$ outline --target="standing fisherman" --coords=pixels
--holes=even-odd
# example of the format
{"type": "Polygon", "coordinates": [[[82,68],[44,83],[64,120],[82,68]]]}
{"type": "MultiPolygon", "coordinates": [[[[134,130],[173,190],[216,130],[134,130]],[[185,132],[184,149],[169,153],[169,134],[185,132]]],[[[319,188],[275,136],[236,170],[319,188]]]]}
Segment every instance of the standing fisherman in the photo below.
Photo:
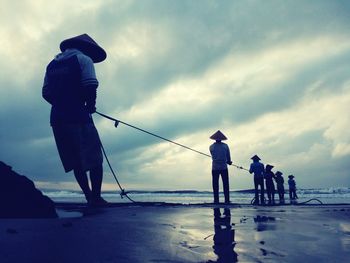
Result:
{"type": "Polygon", "coordinates": [[[298,198],[296,192],[296,183],[294,179],[294,176],[292,175],[290,175],[288,176],[289,180],[288,178],[289,192],[289,196],[291,201],[296,199],[298,198]]]}
{"type": "Polygon", "coordinates": [[[277,189],[279,197],[279,202],[280,204],[284,204],[284,196],[285,192],[284,187],[284,182],[283,173],[279,171],[278,170],[275,174],[275,180],[277,185],[277,189]]]}
{"type": "Polygon", "coordinates": [[[275,203],[274,197],[275,195],[275,188],[273,180],[275,178],[275,174],[271,171],[274,166],[268,164],[266,165],[265,178],[266,190],[268,198],[268,204],[270,205],[275,203]]]}
{"type": "Polygon", "coordinates": [[[227,164],[231,165],[232,163],[230,155],[230,151],[228,145],[220,141],[227,140],[226,136],[219,130],[209,138],[217,141],[211,145],[209,149],[212,157],[212,183],[214,198],[214,203],[219,203],[219,180],[220,174],[222,179],[224,192],[225,202],[226,204],[230,203],[229,182],[227,164]]]}
{"type": "Polygon", "coordinates": [[[257,205],[259,204],[259,185],[260,187],[260,204],[264,204],[264,171],[265,173],[264,164],[258,161],[262,160],[256,155],[255,155],[251,158],[253,161],[253,163],[251,163],[249,172],[252,174],[253,172],[254,174],[254,179],[255,195],[255,199],[254,204],[257,205]]]}
{"type": "Polygon", "coordinates": [[[51,124],[58,151],[64,168],[66,173],[73,170],[75,177],[87,200],[88,204],[93,205],[102,205],[107,203],[101,196],[101,189],[103,174],[102,164],[103,160],[98,133],[94,125],[91,114],[95,112],[96,92],[98,86],[98,82],[95,75],[94,63],[102,62],[106,57],[106,52],[87,34],[77,36],[67,39],[61,42],[60,47],[62,53],[58,54],[47,66],[42,93],[43,98],[52,105],[50,119],[51,124]],[[89,171],[92,189],[90,188],[86,171],[89,171]]]}

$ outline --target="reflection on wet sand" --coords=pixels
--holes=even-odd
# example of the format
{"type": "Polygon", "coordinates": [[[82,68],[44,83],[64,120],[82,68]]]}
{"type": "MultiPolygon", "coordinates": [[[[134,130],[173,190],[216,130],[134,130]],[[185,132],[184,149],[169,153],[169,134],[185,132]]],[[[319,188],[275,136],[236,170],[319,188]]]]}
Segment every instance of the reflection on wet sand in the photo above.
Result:
{"type": "Polygon", "coordinates": [[[235,231],[232,227],[231,222],[231,214],[230,209],[226,208],[223,211],[223,215],[221,215],[220,208],[214,208],[214,229],[215,235],[214,233],[213,239],[214,243],[213,248],[214,253],[218,256],[216,261],[208,261],[211,262],[237,262],[238,260],[237,258],[238,256],[234,249],[236,243],[234,239],[235,235],[235,231]]]}
{"type": "Polygon", "coordinates": [[[274,230],[276,229],[276,225],[274,224],[270,224],[267,222],[273,222],[277,219],[275,217],[265,216],[256,215],[258,216],[254,217],[254,221],[256,224],[256,231],[261,232],[259,231],[274,230]]]}
{"type": "Polygon", "coordinates": [[[346,251],[350,251],[350,224],[348,223],[341,223],[340,225],[339,223],[340,229],[341,229],[343,234],[341,240],[343,248],[346,251]]]}

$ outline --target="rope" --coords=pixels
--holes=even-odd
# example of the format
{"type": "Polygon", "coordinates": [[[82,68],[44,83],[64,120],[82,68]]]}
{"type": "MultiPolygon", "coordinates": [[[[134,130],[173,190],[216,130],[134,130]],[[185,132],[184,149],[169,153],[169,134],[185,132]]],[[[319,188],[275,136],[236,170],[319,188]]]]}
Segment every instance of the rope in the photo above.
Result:
{"type": "Polygon", "coordinates": [[[110,163],[104,148],[101,141],[100,140],[100,145],[104,156],[106,160],[111,172],[121,191],[120,195],[123,200],[124,195],[130,202],[136,203],[135,201],[128,196],[128,192],[125,192],[125,189],[123,189],[117,178],[117,177],[110,163]]]}
{"type": "MultiPolygon", "coordinates": [[[[140,131],[145,133],[163,140],[174,144],[184,148],[188,150],[192,151],[207,157],[211,158],[211,156],[210,155],[194,149],[182,144],[176,142],[161,136],[151,132],[145,130],[130,124],[120,120],[114,118],[104,114],[97,111],[96,112],[96,113],[105,118],[111,120],[115,122],[115,127],[117,127],[119,123],[121,123],[125,125],[140,131]]],[[[229,164],[237,168],[242,170],[249,171],[249,170],[241,166],[240,166],[233,164],[229,164]]]]}
{"type": "Polygon", "coordinates": [[[205,240],[212,236],[214,236],[214,234],[211,234],[206,237],[203,239],[205,240]]]}
{"type": "Polygon", "coordinates": [[[251,200],[250,204],[251,203],[252,206],[253,204],[254,203],[256,198],[255,197],[251,200]]]}
{"type": "Polygon", "coordinates": [[[300,205],[305,204],[311,201],[316,201],[320,203],[322,206],[323,204],[323,202],[316,198],[311,198],[313,199],[310,199],[304,202],[296,203],[296,205],[300,205]]]}
{"type": "MultiPolygon", "coordinates": [[[[323,202],[318,199],[314,198],[310,199],[306,201],[297,203],[294,204],[297,205],[302,205],[308,203],[312,201],[316,201],[320,203],[319,204],[323,205],[323,202]]],[[[252,206],[255,200],[255,196],[251,201],[251,204],[252,206]]]]}
{"type": "MultiPolygon", "coordinates": [[[[96,113],[105,118],[111,120],[115,122],[115,127],[117,127],[119,123],[121,123],[125,125],[145,133],[163,140],[174,144],[207,157],[211,157],[211,156],[207,154],[189,147],[166,138],[151,132],[145,130],[125,122],[114,118],[104,114],[96,111],[96,113]]],[[[128,195],[128,192],[125,192],[125,189],[122,188],[110,163],[104,148],[102,144],[102,142],[100,142],[101,148],[103,152],[105,158],[111,171],[111,172],[121,191],[120,195],[122,199],[124,196],[130,201],[135,203],[135,201],[131,199],[128,195]]],[[[316,201],[320,203],[321,204],[323,204],[319,199],[313,198],[304,202],[298,203],[295,205],[300,205],[305,204],[312,201],[316,201]]],[[[246,170],[244,171],[249,171],[249,170],[241,166],[240,166],[233,164],[229,164],[239,169],[246,170]]],[[[251,204],[253,204],[255,200],[255,196],[251,201],[251,204]]]]}

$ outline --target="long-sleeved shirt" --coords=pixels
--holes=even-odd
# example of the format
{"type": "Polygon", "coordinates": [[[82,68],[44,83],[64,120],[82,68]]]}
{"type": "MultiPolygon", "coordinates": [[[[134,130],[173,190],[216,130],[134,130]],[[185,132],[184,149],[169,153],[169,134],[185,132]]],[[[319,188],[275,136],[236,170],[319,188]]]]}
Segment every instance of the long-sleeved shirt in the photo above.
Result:
{"type": "Polygon", "coordinates": [[[296,183],[294,179],[288,179],[288,181],[289,189],[294,190],[296,189],[296,183]]]}
{"type": "Polygon", "coordinates": [[[255,162],[251,163],[249,171],[250,173],[254,173],[254,178],[262,178],[264,177],[265,167],[264,169],[264,164],[259,162],[255,162]]]}
{"type": "Polygon", "coordinates": [[[222,142],[216,142],[211,145],[209,149],[212,157],[212,170],[226,170],[227,168],[227,164],[231,162],[230,150],[229,149],[228,145],[222,142]]]}
{"type": "Polygon", "coordinates": [[[275,179],[277,186],[282,186],[283,188],[284,182],[284,178],[281,176],[276,176],[275,179]]]}
{"type": "Polygon", "coordinates": [[[92,59],[76,49],[68,49],[58,55],[51,61],[47,67],[42,92],[43,97],[52,105],[50,121],[52,125],[63,123],[80,123],[91,122],[90,112],[94,111],[96,96],[96,91],[98,84],[96,77],[92,59]]]}
{"type": "Polygon", "coordinates": [[[271,171],[265,171],[264,175],[266,182],[273,182],[273,178],[275,178],[275,174],[271,171]]]}

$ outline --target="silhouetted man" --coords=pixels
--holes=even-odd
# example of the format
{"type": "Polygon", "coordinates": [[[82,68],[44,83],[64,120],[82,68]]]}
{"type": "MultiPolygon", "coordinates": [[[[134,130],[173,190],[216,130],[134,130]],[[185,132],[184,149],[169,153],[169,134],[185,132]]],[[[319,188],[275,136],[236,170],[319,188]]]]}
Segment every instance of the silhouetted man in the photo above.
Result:
{"type": "Polygon", "coordinates": [[[268,204],[274,204],[275,202],[274,195],[275,197],[275,186],[273,180],[275,179],[275,175],[272,171],[272,169],[274,166],[267,164],[266,167],[265,172],[265,176],[264,174],[265,180],[266,190],[268,198],[268,204]]]}
{"type": "Polygon", "coordinates": [[[91,114],[95,112],[96,92],[98,86],[98,82],[95,75],[94,63],[102,62],[106,57],[106,52],[87,34],[77,36],[67,39],[61,42],[60,47],[62,53],[58,54],[47,66],[42,93],[43,98],[52,105],[51,110],[50,121],[58,150],[65,172],[74,171],[75,177],[85,196],[88,203],[92,205],[100,205],[107,202],[101,197],[101,189],[103,174],[102,164],[103,160],[98,133],[94,125],[91,114]],[[91,189],[88,182],[87,171],[90,171],[91,189]]]}
{"type": "Polygon", "coordinates": [[[264,168],[264,164],[263,164],[258,161],[262,160],[256,155],[255,155],[251,158],[253,161],[253,163],[251,163],[249,172],[252,174],[253,172],[254,174],[254,179],[255,195],[255,199],[254,204],[259,204],[259,185],[260,187],[260,204],[264,204],[264,174],[265,170],[264,168]]]}
{"type": "Polygon", "coordinates": [[[219,178],[221,174],[223,184],[225,203],[230,203],[229,182],[227,164],[231,165],[232,163],[230,155],[230,151],[228,145],[220,141],[227,140],[226,136],[219,130],[209,138],[217,141],[211,145],[209,149],[212,157],[212,183],[214,198],[214,203],[219,203],[219,178]]]}
{"type": "Polygon", "coordinates": [[[285,195],[284,182],[283,173],[279,171],[278,170],[275,174],[275,180],[277,185],[277,189],[279,197],[279,200],[280,204],[284,204],[284,193],[285,195]]]}
{"type": "Polygon", "coordinates": [[[288,178],[289,192],[289,196],[291,201],[297,199],[298,199],[296,192],[296,183],[294,179],[294,176],[292,175],[290,175],[288,176],[289,180],[288,178]]]}

